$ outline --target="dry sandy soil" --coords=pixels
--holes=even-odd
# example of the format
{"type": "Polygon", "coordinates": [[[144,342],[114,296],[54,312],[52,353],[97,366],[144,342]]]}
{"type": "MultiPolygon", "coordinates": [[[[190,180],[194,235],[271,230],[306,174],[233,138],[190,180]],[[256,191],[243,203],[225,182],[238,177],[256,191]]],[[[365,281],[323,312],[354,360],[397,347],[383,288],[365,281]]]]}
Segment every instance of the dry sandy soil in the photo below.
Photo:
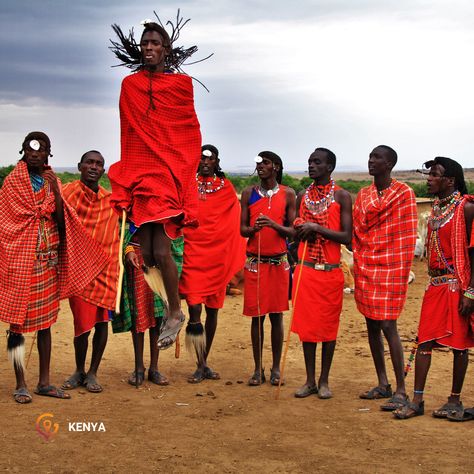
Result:
{"type": "MultiPolygon", "coordinates": [[[[294,334],[291,339],[286,371],[286,385],[282,388],[280,400],[275,401],[275,389],[268,384],[258,387],[248,387],[246,383],[252,367],[248,319],[241,316],[242,297],[228,297],[221,314],[216,341],[210,360],[212,367],[221,373],[223,379],[194,385],[186,383],[186,377],[193,369],[193,359],[183,351],[178,361],[171,350],[162,354],[160,369],[172,379],[170,387],[159,387],[147,383],[138,390],[125,382],[134,365],[130,334],[111,335],[100,373],[104,389],[103,394],[91,394],[82,389],[72,391],[72,400],[59,400],[35,396],[32,404],[20,406],[11,399],[14,377],[6,359],[5,342],[1,343],[0,375],[0,406],[2,417],[0,469],[9,472],[121,472],[133,470],[137,472],[314,472],[322,470],[341,472],[467,473],[474,472],[473,435],[474,422],[456,423],[431,418],[430,411],[442,405],[450,391],[451,353],[436,350],[426,390],[426,416],[402,422],[379,410],[380,402],[359,400],[358,393],[375,384],[375,377],[367,343],[363,319],[356,309],[352,295],[345,295],[339,341],[333,366],[331,384],[335,397],[325,402],[314,396],[301,400],[293,398],[293,392],[304,382],[304,366],[301,348],[294,334]],[[47,443],[35,432],[35,421],[42,413],[51,413],[59,427],[58,434],[47,443]],[[69,432],[68,421],[103,422],[107,432],[69,432]]],[[[59,321],[53,328],[52,382],[59,383],[73,370],[72,320],[67,304],[63,303],[59,321]]],[[[426,282],[425,264],[416,262],[414,268],[417,278],[409,288],[407,305],[399,324],[407,355],[415,334],[421,300],[426,282]]],[[[474,405],[474,379],[472,366],[468,373],[463,397],[466,404],[474,405]]],[[[38,367],[37,353],[34,349],[27,376],[33,389],[38,367]]],[[[270,367],[270,348],[266,341],[264,359],[265,366],[270,367]]],[[[413,386],[413,373],[407,377],[410,393],[413,386]]],[[[27,340],[27,349],[31,343],[31,335],[27,340]]]]}

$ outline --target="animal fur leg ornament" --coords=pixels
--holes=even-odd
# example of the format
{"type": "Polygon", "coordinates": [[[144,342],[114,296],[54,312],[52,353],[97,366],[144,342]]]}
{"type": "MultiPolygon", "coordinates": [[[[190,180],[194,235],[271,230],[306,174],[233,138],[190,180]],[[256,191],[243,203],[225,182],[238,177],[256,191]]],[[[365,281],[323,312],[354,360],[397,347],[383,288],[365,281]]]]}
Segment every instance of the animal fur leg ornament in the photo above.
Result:
{"type": "Polygon", "coordinates": [[[13,365],[17,369],[24,370],[25,362],[24,364],[25,352],[25,340],[23,334],[14,333],[8,330],[7,346],[7,350],[8,358],[13,365]]]}
{"type": "Polygon", "coordinates": [[[185,341],[186,349],[191,352],[195,350],[198,362],[201,362],[204,358],[206,350],[206,344],[205,331],[203,326],[201,322],[188,322],[186,329],[185,341]]]}
{"type": "Polygon", "coordinates": [[[160,272],[159,268],[156,266],[149,267],[143,264],[142,268],[144,275],[145,280],[154,293],[158,294],[165,304],[165,306],[168,306],[168,300],[161,271],[160,272]]]}

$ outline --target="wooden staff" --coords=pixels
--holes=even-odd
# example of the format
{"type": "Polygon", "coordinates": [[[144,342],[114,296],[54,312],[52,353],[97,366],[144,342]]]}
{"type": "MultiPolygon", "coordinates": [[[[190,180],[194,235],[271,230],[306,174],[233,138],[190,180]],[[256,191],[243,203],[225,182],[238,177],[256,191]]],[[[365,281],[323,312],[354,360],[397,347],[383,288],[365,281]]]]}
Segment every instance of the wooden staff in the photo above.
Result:
{"type": "Polygon", "coordinates": [[[180,345],[179,334],[178,334],[175,341],[175,358],[178,359],[179,359],[180,355],[180,345]]]}
{"type": "Polygon", "coordinates": [[[263,366],[262,368],[263,358],[262,336],[261,331],[262,331],[260,317],[261,319],[260,310],[260,269],[261,247],[261,235],[259,230],[257,237],[258,244],[257,257],[257,295],[258,329],[259,356],[260,371],[259,376],[259,385],[263,384],[262,383],[262,374],[263,366]]]}
{"type": "Polygon", "coordinates": [[[283,357],[281,370],[279,384],[276,392],[275,399],[278,400],[280,392],[282,381],[283,380],[287,354],[288,352],[291,334],[291,330],[299,289],[300,284],[303,271],[303,263],[305,259],[306,255],[307,247],[307,240],[304,243],[300,267],[301,266],[297,281],[294,295],[291,315],[288,330],[286,342],[283,357]]]}
{"type": "Polygon", "coordinates": [[[119,274],[117,291],[116,300],[115,313],[120,315],[120,306],[122,290],[123,278],[124,273],[123,252],[123,245],[125,233],[125,227],[127,215],[125,208],[122,211],[122,219],[120,236],[119,253],[119,274]]]}
{"type": "Polygon", "coordinates": [[[31,345],[29,353],[27,358],[26,363],[25,369],[27,369],[29,364],[30,358],[32,353],[33,347],[35,343],[37,335],[37,331],[35,331],[31,345]]]}
{"type": "Polygon", "coordinates": [[[413,344],[407,363],[404,371],[404,375],[406,378],[411,369],[411,366],[416,355],[416,354],[418,347],[418,336],[417,336],[413,344]]]}

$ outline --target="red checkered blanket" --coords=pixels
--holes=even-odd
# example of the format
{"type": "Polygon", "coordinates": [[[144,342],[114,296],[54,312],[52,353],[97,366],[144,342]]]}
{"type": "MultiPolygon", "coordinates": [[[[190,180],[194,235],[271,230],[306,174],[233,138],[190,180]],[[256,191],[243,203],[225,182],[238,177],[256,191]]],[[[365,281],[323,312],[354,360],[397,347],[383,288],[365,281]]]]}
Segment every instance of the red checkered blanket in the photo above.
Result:
{"type": "MultiPolygon", "coordinates": [[[[55,209],[55,201],[53,193],[48,189],[45,200],[38,206],[35,199],[26,164],[21,161],[5,180],[0,192],[0,254],[2,261],[0,268],[0,320],[11,324],[22,325],[27,311],[38,233],[41,219],[51,219],[55,209]]],[[[65,234],[62,238],[58,251],[59,297],[63,299],[80,292],[100,272],[107,262],[107,258],[101,249],[99,244],[86,234],[74,210],[64,202],[65,234]]]]}
{"type": "Polygon", "coordinates": [[[354,237],[353,241],[355,286],[355,298],[359,311],[368,318],[379,320],[398,318],[405,304],[409,273],[414,256],[417,227],[417,215],[415,197],[412,189],[405,184],[394,180],[389,188],[385,190],[382,196],[378,195],[377,188],[373,185],[362,189],[357,196],[353,211],[354,237]]]}

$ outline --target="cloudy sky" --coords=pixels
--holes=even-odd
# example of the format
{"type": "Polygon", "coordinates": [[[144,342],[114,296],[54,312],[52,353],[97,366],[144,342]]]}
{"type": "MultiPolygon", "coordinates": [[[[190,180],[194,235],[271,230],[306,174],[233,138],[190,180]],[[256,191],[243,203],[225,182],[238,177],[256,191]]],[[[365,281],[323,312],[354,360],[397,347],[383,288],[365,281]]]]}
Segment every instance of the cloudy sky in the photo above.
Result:
{"type": "Polygon", "coordinates": [[[438,155],[453,157],[467,167],[474,167],[474,61],[474,2],[467,0],[299,0],[295,2],[276,0],[186,0],[162,2],[139,0],[0,0],[0,120],[1,166],[16,162],[23,137],[31,130],[44,130],[52,140],[53,166],[74,166],[81,154],[89,149],[100,149],[110,165],[120,157],[118,103],[121,80],[130,72],[124,68],[111,68],[116,61],[108,46],[113,34],[110,24],[117,23],[125,30],[132,26],[141,34],[140,20],[152,17],[155,8],[162,19],[174,18],[179,6],[183,16],[193,18],[183,31],[179,41],[185,46],[199,45],[198,58],[214,53],[210,60],[187,68],[187,72],[205,82],[210,94],[195,82],[195,100],[204,142],[214,144],[219,148],[224,170],[249,170],[257,152],[267,149],[280,154],[287,170],[303,170],[310,152],[317,146],[329,147],[337,154],[339,169],[365,170],[369,151],[377,144],[389,144],[399,152],[399,169],[414,169],[424,161],[438,155]]]}

